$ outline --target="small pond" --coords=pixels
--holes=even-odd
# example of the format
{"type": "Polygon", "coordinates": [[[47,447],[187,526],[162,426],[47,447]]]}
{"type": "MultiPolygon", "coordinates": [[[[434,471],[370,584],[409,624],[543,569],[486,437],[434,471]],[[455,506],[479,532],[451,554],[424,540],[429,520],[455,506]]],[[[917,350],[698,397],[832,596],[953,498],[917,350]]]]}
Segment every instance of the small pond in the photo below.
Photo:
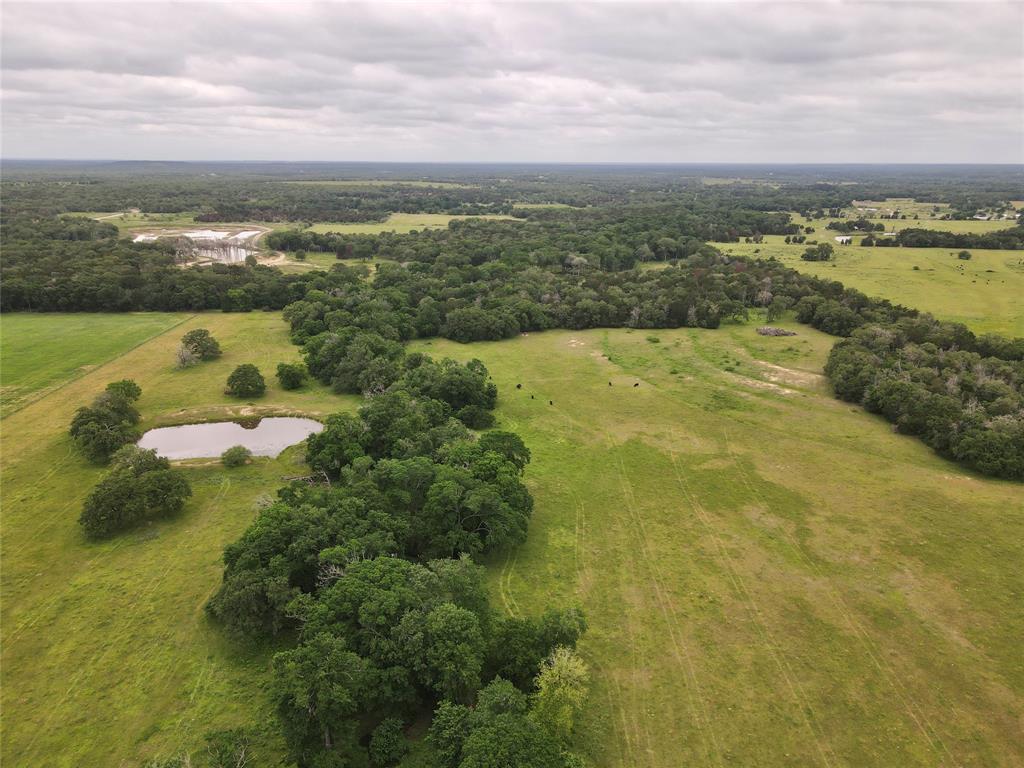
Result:
{"type": "Polygon", "coordinates": [[[238,445],[248,448],[254,455],[276,457],[286,448],[300,442],[311,434],[321,432],[324,425],[312,419],[291,417],[268,417],[261,419],[253,426],[232,422],[217,422],[158,428],[147,431],[137,443],[140,448],[156,450],[159,455],[171,459],[181,459],[219,457],[226,449],[238,445]]]}

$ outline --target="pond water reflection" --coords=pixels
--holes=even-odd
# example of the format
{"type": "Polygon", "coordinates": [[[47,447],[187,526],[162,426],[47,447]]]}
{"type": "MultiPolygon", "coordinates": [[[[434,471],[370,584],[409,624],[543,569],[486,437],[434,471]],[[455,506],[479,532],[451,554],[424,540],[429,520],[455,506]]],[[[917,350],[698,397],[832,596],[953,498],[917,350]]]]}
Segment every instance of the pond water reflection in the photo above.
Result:
{"type": "Polygon", "coordinates": [[[286,448],[302,441],[311,434],[321,432],[324,425],[312,419],[292,417],[268,417],[260,420],[256,426],[249,428],[236,422],[218,422],[158,428],[147,431],[138,442],[140,448],[156,450],[159,455],[171,459],[203,458],[220,456],[226,449],[238,445],[248,448],[254,455],[276,457],[286,448]]]}

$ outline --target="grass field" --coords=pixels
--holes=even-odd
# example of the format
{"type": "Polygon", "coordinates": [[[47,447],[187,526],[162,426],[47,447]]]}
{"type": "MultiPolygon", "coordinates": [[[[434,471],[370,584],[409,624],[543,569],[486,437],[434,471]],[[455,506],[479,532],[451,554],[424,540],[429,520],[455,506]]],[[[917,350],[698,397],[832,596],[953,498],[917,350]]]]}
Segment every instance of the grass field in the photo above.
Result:
{"type": "Polygon", "coordinates": [[[973,259],[961,262],[956,256],[956,250],[924,248],[891,248],[836,245],[834,262],[805,262],[799,258],[807,246],[784,244],[782,236],[767,236],[762,244],[732,243],[715,243],[723,252],[764,258],[773,257],[802,272],[841,281],[870,295],[884,297],[934,314],[943,319],[963,322],[977,332],[997,332],[1015,336],[1024,336],[1024,251],[972,250],[973,259]]]}
{"type": "Polygon", "coordinates": [[[74,315],[54,314],[44,315],[6,314],[0,317],[0,374],[2,380],[0,412],[5,417],[48,392],[114,358],[180,322],[189,316],[160,313],[133,313],[118,315],[74,315]]]}
{"type": "Polygon", "coordinates": [[[360,223],[340,222],[336,223],[328,222],[315,223],[308,230],[319,233],[336,232],[346,234],[379,234],[383,232],[405,233],[414,230],[430,228],[445,228],[451,220],[470,219],[478,220],[493,219],[508,219],[515,220],[514,217],[493,215],[469,216],[456,216],[444,214],[433,214],[421,213],[417,214],[393,213],[383,222],[360,223]]]}
{"type": "Polygon", "coordinates": [[[0,761],[9,766],[135,766],[150,758],[201,744],[207,730],[255,723],[263,733],[256,744],[260,765],[277,764],[282,746],[264,691],[270,649],[236,648],[206,621],[202,606],[221,578],[220,552],[253,520],[256,501],[282,486],[281,477],[302,473],[300,449],[229,472],[214,464],[187,469],[195,492],[181,516],[97,545],[83,540],[77,521],[83,499],[104,471],[82,460],[65,433],[74,409],[90,400],[109,381],[132,376],[144,389],[139,405],[144,427],[252,413],[302,413],[318,416],[355,405],[354,399],[337,396],[318,385],[294,392],[281,391],[272,376],[276,363],[299,358],[280,313],[162,315],[167,331],[134,348],[127,341],[119,356],[112,346],[73,344],[83,330],[135,325],[137,339],[152,336],[156,315],[3,316],[5,337],[16,327],[23,344],[38,350],[44,365],[67,329],[67,347],[82,347],[74,363],[96,367],[3,420],[3,485],[2,590],[3,734],[0,761]],[[174,352],[183,333],[195,327],[208,327],[224,348],[223,358],[180,372],[172,367],[174,352]],[[227,373],[243,361],[256,363],[268,378],[268,394],[253,405],[223,395],[227,373]]]}
{"type": "MultiPolygon", "coordinates": [[[[962,234],[972,233],[982,234],[1010,229],[1016,226],[1016,221],[1006,220],[946,220],[942,219],[928,220],[916,220],[908,219],[893,220],[873,218],[868,219],[876,224],[882,224],[887,232],[897,232],[910,228],[917,228],[962,234]]],[[[835,235],[842,234],[835,231],[835,235]]]]}
{"type": "Polygon", "coordinates": [[[847,210],[852,215],[861,215],[875,208],[880,213],[890,214],[897,210],[902,214],[910,216],[917,215],[922,219],[930,218],[944,215],[949,213],[952,207],[947,203],[919,202],[912,198],[887,198],[883,200],[855,200],[847,210]]]}
{"type": "Polygon", "coordinates": [[[99,220],[116,225],[122,234],[138,229],[166,227],[205,227],[210,225],[198,225],[194,219],[198,211],[188,211],[177,213],[112,212],[74,212],[66,215],[83,216],[99,220]]]}
{"type": "Polygon", "coordinates": [[[268,262],[287,272],[306,272],[314,269],[327,270],[337,264],[343,264],[350,267],[365,266],[369,269],[369,278],[373,276],[380,265],[390,263],[397,263],[391,259],[373,257],[365,259],[337,259],[335,254],[309,251],[306,255],[306,260],[300,261],[294,258],[294,252],[283,252],[284,260],[280,261],[276,258],[268,262]]]}
{"type": "MultiPolygon", "coordinates": [[[[1016,220],[958,220],[935,218],[930,218],[922,214],[920,219],[889,219],[872,216],[865,216],[869,221],[883,226],[885,232],[897,232],[910,228],[918,228],[963,234],[968,233],[976,233],[981,234],[1009,229],[1017,225],[1016,220]]],[[[817,231],[810,237],[819,239],[825,236],[834,237],[845,233],[826,229],[826,224],[836,219],[830,218],[811,220],[792,212],[792,221],[803,227],[812,226],[817,231]]],[[[846,219],[860,219],[863,213],[849,208],[846,212],[846,219]]],[[[866,233],[853,233],[854,237],[859,240],[866,233]]]]}
{"type": "MultiPolygon", "coordinates": [[[[794,338],[760,338],[751,324],[706,330],[545,332],[498,343],[415,342],[412,348],[487,363],[500,390],[499,423],[522,434],[534,456],[526,477],[537,503],[526,545],[489,563],[494,603],[513,615],[537,613],[549,605],[582,604],[591,625],[581,649],[595,674],[590,701],[577,744],[595,766],[995,766],[1024,765],[1024,659],[1019,652],[1024,626],[1024,507],[1019,484],[986,480],[941,459],[917,440],[894,434],[886,422],[832,398],[820,370],[833,339],[800,325],[794,338]]],[[[255,406],[222,395],[224,379],[236,364],[253,361],[268,375],[277,362],[298,358],[279,313],[197,315],[102,364],[38,400],[3,420],[4,531],[2,540],[4,764],[137,766],[197,744],[207,730],[258,723],[257,766],[277,765],[281,747],[265,693],[270,648],[237,648],[205,620],[201,607],[220,579],[220,550],[250,523],[258,501],[300,470],[298,449],[231,473],[215,465],[188,467],[195,494],[181,516],[99,545],[85,542],[75,522],[84,496],[102,473],[75,453],[64,431],[74,409],[112,380],[132,376],[142,385],[143,427],[259,412],[329,413],[358,403],[317,386],[287,393],[274,385],[255,406]],[[209,327],[225,349],[224,358],[181,372],[171,366],[180,335],[194,327],[209,327]]],[[[60,321],[45,316],[19,318],[24,336],[59,337],[60,321]]],[[[77,316],[63,319],[76,327],[108,318],[77,316]]]]}
{"type": "Polygon", "coordinates": [[[441,340],[413,345],[436,355],[483,359],[500,388],[500,425],[520,432],[534,455],[527,477],[537,503],[528,541],[520,550],[493,563],[490,580],[496,600],[511,614],[536,614],[549,604],[581,603],[591,624],[581,649],[595,673],[589,708],[580,728],[578,746],[596,766],[1018,766],[1024,763],[1024,658],[1019,651],[1024,625],[1024,510],[1020,485],[983,479],[939,458],[917,440],[896,435],[884,421],[830,397],[820,367],[833,340],[799,325],[794,338],[759,338],[751,325],[717,330],[547,332],[498,343],[463,346],[441,340]]]}

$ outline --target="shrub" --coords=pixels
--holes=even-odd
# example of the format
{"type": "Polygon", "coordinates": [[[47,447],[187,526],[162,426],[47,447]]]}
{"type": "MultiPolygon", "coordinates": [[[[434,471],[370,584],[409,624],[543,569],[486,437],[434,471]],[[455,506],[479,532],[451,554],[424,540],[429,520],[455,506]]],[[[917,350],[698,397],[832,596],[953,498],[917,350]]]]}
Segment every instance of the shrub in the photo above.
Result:
{"type": "Polygon", "coordinates": [[[192,366],[199,362],[198,356],[188,347],[183,344],[176,350],[176,368],[183,369],[192,366]]]}
{"type": "Polygon", "coordinates": [[[239,445],[228,448],[221,455],[222,465],[227,468],[235,468],[246,465],[253,454],[249,448],[239,445]]]}
{"type": "Polygon", "coordinates": [[[171,469],[168,461],[151,450],[144,450],[134,446],[124,446],[113,457],[111,470],[87,497],[79,521],[89,538],[102,538],[132,526],[143,520],[169,516],[179,511],[191,493],[190,485],[179,471],[171,469]]]}
{"type": "Polygon", "coordinates": [[[491,428],[495,422],[493,414],[489,411],[482,407],[477,405],[467,405],[457,411],[456,416],[461,422],[471,429],[481,430],[491,428]]]}
{"type": "Polygon", "coordinates": [[[227,393],[237,397],[257,397],[263,395],[266,389],[265,379],[254,364],[244,364],[237,367],[227,379],[227,393]]]}
{"type": "Polygon", "coordinates": [[[251,738],[249,732],[241,727],[232,729],[210,732],[205,735],[206,747],[206,754],[210,768],[240,768],[249,765],[252,757],[250,749],[251,738]]]}
{"type": "Polygon", "coordinates": [[[141,394],[141,388],[131,380],[122,380],[108,385],[104,392],[97,396],[90,407],[80,407],[73,418],[69,432],[78,448],[92,461],[105,464],[112,454],[120,448],[135,441],[139,437],[135,426],[139,420],[139,414],[132,404],[141,394]]]}
{"type": "Polygon", "coordinates": [[[969,251],[965,250],[961,250],[958,254],[958,259],[963,260],[971,260],[972,255],[969,251]]]}
{"type": "Polygon", "coordinates": [[[221,350],[218,342],[215,340],[207,329],[195,329],[185,334],[182,340],[182,346],[192,352],[198,359],[205,360],[215,359],[221,355],[221,350]]]}
{"type": "Polygon", "coordinates": [[[386,718],[373,731],[369,745],[369,751],[372,764],[381,767],[395,765],[408,752],[408,743],[404,735],[401,721],[396,718],[386,718]]]}
{"type": "Polygon", "coordinates": [[[306,378],[306,368],[300,363],[278,363],[276,374],[279,382],[284,390],[295,390],[302,386],[306,378]]]}

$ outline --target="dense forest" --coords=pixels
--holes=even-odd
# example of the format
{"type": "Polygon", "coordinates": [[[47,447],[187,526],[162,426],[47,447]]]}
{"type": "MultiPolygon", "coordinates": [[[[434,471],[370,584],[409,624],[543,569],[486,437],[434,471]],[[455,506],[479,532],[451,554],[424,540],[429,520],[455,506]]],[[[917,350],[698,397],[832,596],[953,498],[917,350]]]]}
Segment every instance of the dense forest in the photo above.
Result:
{"type": "MultiPolygon", "coordinates": [[[[275,655],[271,688],[291,758],[301,766],[394,764],[406,750],[404,726],[436,709],[428,740],[443,765],[469,768],[500,749],[516,764],[562,768],[577,764],[568,749],[574,716],[583,704],[587,672],[572,649],[587,626],[580,611],[549,609],[537,619],[508,617],[490,606],[477,557],[524,542],[534,501],[520,479],[531,453],[514,433],[491,431],[475,437],[454,416],[450,402],[409,392],[418,388],[400,380],[371,400],[355,415],[344,413],[328,418],[326,429],[308,440],[307,461],[321,483],[294,482],[283,489],[238,541],[226,548],[224,581],[207,605],[208,613],[238,638],[256,639],[287,631],[298,635],[295,647],[275,655]]],[[[466,368],[443,362],[437,367],[469,371],[471,380],[485,380],[487,371],[477,362],[466,368]]],[[[442,389],[452,401],[468,396],[454,375],[442,389]]],[[[407,357],[407,377],[433,362],[420,355],[407,357]]]]}

